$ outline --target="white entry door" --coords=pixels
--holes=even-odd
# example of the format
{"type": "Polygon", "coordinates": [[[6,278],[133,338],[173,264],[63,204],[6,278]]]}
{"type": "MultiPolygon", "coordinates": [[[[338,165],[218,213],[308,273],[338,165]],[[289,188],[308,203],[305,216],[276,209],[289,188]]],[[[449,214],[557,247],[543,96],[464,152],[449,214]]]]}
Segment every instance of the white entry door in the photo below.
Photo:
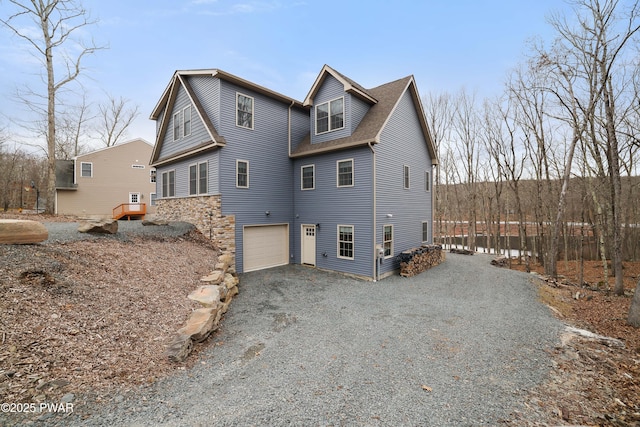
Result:
{"type": "Polygon", "coordinates": [[[303,264],[316,265],[316,225],[302,225],[301,260],[303,264]]]}
{"type": "Polygon", "coordinates": [[[135,211],[141,210],[140,209],[140,205],[139,207],[140,199],[140,193],[129,193],[129,202],[130,204],[129,209],[135,211]]]}

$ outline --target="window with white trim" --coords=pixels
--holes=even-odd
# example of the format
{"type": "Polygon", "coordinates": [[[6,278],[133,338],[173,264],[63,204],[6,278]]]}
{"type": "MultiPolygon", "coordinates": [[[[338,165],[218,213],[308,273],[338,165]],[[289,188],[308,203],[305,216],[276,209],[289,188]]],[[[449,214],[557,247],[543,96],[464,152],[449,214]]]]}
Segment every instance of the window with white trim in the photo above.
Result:
{"type": "Polygon", "coordinates": [[[428,242],[429,240],[429,222],[427,221],[423,221],[422,224],[422,242],[428,242]]]}
{"type": "Polygon", "coordinates": [[[404,165],[403,168],[403,183],[404,189],[409,189],[410,187],[410,169],[408,165],[404,165]]]}
{"type": "Polygon", "coordinates": [[[338,234],[337,238],[338,248],[338,258],[350,259],[354,259],[354,226],[350,225],[338,225],[338,234]]]}
{"type": "Polygon", "coordinates": [[[183,122],[183,132],[182,136],[185,137],[190,135],[191,133],[191,106],[189,105],[183,109],[183,116],[182,114],[183,122]]]}
{"type": "Polygon", "coordinates": [[[316,134],[320,134],[344,128],[344,96],[318,105],[316,107],[316,134]]]}
{"type": "Polygon", "coordinates": [[[154,191],[153,193],[150,193],[150,206],[156,206],[156,203],[157,195],[154,191]]]}
{"type": "Polygon", "coordinates": [[[393,225],[383,225],[383,244],[384,258],[390,258],[393,254],[393,225]]]}
{"type": "Polygon", "coordinates": [[[354,167],[354,163],[353,159],[346,159],[337,161],[337,187],[349,187],[354,185],[353,173],[354,167]]]}
{"type": "Polygon", "coordinates": [[[207,193],[207,162],[201,162],[189,166],[189,195],[203,194],[207,193]]]}
{"type": "Polygon", "coordinates": [[[90,162],[81,162],[81,177],[91,177],[93,176],[92,171],[92,163],[90,162]]]}
{"type": "Polygon", "coordinates": [[[150,171],[150,183],[156,183],[157,176],[157,172],[155,168],[152,168],[150,171]]]}
{"type": "Polygon", "coordinates": [[[301,190],[311,190],[315,188],[315,169],[314,165],[307,165],[301,167],[301,190]]]}
{"type": "Polygon", "coordinates": [[[162,197],[175,197],[175,170],[170,170],[172,171],[163,172],[161,176],[162,176],[162,197]]]}
{"type": "Polygon", "coordinates": [[[426,192],[430,192],[431,190],[431,175],[429,171],[425,171],[425,190],[426,192]]]}
{"type": "Polygon", "coordinates": [[[243,127],[249,129],[253,129],[254,105],[254,98],[237,92],[236,126],[243,127]]]}
{"type": "Polygon", "coordinates": [[[237,178],[236,185],[239,188],[249,188],[249,162],[242,160],[236,160],[236,174],[237,178]]]}
{"type": "Polygon", "coordinates": [[[174,141],[180,139],[180,112],[178,112],[173,115],[173,137],[174,141]]]}

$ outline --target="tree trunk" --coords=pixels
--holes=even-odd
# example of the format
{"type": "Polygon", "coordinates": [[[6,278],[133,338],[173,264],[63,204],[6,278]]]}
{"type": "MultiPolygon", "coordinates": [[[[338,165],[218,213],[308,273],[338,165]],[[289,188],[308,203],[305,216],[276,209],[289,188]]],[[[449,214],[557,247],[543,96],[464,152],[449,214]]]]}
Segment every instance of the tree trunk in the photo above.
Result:
{"type": "Polygon", "coordinates": [[[635,292],[630,308],[628,316],[628,320],[627,320],[629,324],[635,327],[640,327],[640,279],[639,279],[636,286],[635,292]]]}

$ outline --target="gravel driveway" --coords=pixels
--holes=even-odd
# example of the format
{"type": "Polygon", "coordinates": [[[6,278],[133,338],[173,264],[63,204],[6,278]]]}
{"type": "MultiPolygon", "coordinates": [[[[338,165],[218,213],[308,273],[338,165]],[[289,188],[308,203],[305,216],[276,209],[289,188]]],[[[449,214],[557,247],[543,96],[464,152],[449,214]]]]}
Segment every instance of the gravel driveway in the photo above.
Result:
{"type": "Polygon", "coordinates": [[[448,254],[446,262],[414,278],[391,277],[374,284],[295,265],[242,274],[239,294],[197,365],[135,394],[119,395],[91,415],[85,406],[64,423],[74,420],[82,425],[305,426],[495,425],[505,419],[514,420],[513,411],[525,413],[524,400],[527,390],[539,385],[552,365],[546,350],[556,345],[562,326],[536,298],[536,291],[527,274],[489,266],[490,257],[448,254]]]}

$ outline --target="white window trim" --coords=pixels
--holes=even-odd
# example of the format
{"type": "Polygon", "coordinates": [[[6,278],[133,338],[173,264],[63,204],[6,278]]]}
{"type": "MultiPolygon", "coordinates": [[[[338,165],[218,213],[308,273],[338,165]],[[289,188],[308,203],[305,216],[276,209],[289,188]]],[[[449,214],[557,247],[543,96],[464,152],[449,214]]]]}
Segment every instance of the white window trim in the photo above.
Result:
{"type": "Polygon", "coordinates": [[[421,224],[421,240],[424,236],[424,226],[427,225],[427,240],[422,240],[422,243],[426,243],[429,242],[428,238],[430,229],[429,226],[430,222],[428,221],[422,221],[421,224]]]}
{"type": "Polygon", "coordinates": [[[201,162],[193,163],[188,166],[188,192],[189,196],[195,196],[209,193],[207,188],[202,189],[200,183],[200,165],[205,164],[207,171],[207,187],[208,185],[208,161],[203,161],[201,162]],[[195,166],[195,193],[191,193],[191,168],[195,166]]]}
{"type": "Polygon", "coordinates": [[[253,97],[240,92],[236,92],[235,107],[235,114],[236,112],[235,123],[236,127],[252,130],[254,129],[255,121],[255,98],[253,97]],[[251,125],[250,127],[242,126],[238,124],[238,97],[241,95],[250,99],[252,100],[251,107],[251,125]]]}
{"type": "Polygon", "coordinates": [[[240,159],[236,159],[236,171],[235,178],[236,188],[249,188],[250,182],[250,168],[249,161],[240,159]],[[238,166],[240,162],[246,163],[246,169],[247,181],[246,186],[239,186],[238,183],[238,166]]]}
{"type": "Polygon", "coordinates": [[[354,225],[342,224],[338,224],[337,227],[337,258],[343,259],[354,260],[355,258],[355,229],[354,225]],[[351,257],[341,256],[340,253],[340,227],[349,227],[351,228],[352,238],[353,251],[353,256],[351,257]]]}
{"type": "MultiPolygon", "coordinates": [[[[173,169],[162,172],[161,177],[160,187],[161,189],[162,198],[168,198],[175,197],[176,191],[176,173],[175,169],[173,169]],[[174,177],[173,194],[174,192],[173,196],[164,194],[163,177],[165,174],[168,178],[170,173],[173,173],[174,177]]],[[[170,183],[168,179],[167,186],[167,193],[170,193],[170,183]]]]}
{"type": "Polygon", "coordinates": [[[152,167],[150,170],[150,183],[156,183],[157,181],[157,171],[155,167],[152,167]]]}
{"type": "Polygon", "coordinates": [[[410,166],[408,165],[403,165],[403,188],[406,189],[410,189],[410,166]]]}
{"type": "Polygon", "coordinates": [[[337,160],[336,163],[336,186],[339,188],[343,188],[354,187],[355,183],[355,162],[353,158],[349,158],[351,159],[345,159],[337,160]],[[351,184],[349,185],[340,185],[339,176],[340,172],[339,171],[339,165],[341,162],[345,162],[347,161],[351,161],[352,166],[351,175],[352,179],[351,180],[351,184]]]}
{"type": "Polygon", "coordinates": [[[173,134],[173,140],[176,141],[180,139],[180,123],[181,117],[180,119],[181,112],[179,111],[173,114],[173,126],[172,130],[173,134]],[[176,130],[176,123],[177,125],[177,133],[176,130]]]}
{"type": "Polygon", "coordinates": [[[151,192],[150,195],[150,206],[156,206],[157,197],[157,193],[155,192],[151,192]]]}
{"type": "Polygon", "coordinates": [[[209,172],[208,161],[202,161],[204,162],[199,162],[197,165],[197,194],[199,195],[208,194],[209,174],[209,172]],[[205,187],[203,190],[201,187],[200,166],[203,164],[207,165],[206,166],[206,182],[205,187]]]}
{"type": "Polygon", "coordinates": [[[315,110],[314,121],[315,119],[314,127],[315,135],[320,135],[345,128],[346,124],[345,103],[344,96],[338,97],[319,104],[315,106],[315,110]],[[331,128],[331,103],[342,98],[343,116],[343,123],[342,127],[336,128],[331,128]],[[318,132],[317,129],[317,111],[318,107],[323,105],[328,104],[328,131],[318,132]]]}
{"type": "Polygon", "coordinates": [[[91,162],[81,162],[80,173],[80,177],[85,178],[92,178],[93,176],[93,163],[91,162]],[[88,164],[91,165],[90,175],[86,176],[87,175],[83,175],[83,166],[84,164],[88,164]]]}
{"type": "Polygon", "coordinates": [[[314,190],[315,188],[315,165],[313,164],[308,164],[310,165],[305,165],[301,166],[301,170],[300,168],[301,174],[300,187],[302,191],[314,190]],[[304,175],[303,173],[305,168],[309,168],[307,167],[311,167],[313,172],[312,178],[313,178],[312,182],[312,186],[309,188],[304,188],[304,175]]]}
{"type": "Polygon", "coordinates": [[[384,259],[392,258],[394,253],[394,228],[392,224],[384,224],[383,227],[382,232],[383,250],[384,252],[384,245],[387,241],[388,242],[385,238],[385,228],[387,227],[391,227],[391,241],[390,239],[391,246],[390,255],[384,256],[384,259]]]}
{"type": "Polygon", "coordinates": [[[191,105],[189,105],[182,109],[182,137],[186,137],[190,135],[191,135],[191,131],[193,123],[192,116],[191,105]],[[184,114],[186,110],[189,110],[189,114],[190,118],[189,123],[190,124],[189,129],[189,133],[185,133],[185,114],[184,114]]]}
{"type": "Polygon", "coordinates": [[[427,192],[431,192],[431,175],[430,171],[425,171],[425,191],[427,192]]]}

